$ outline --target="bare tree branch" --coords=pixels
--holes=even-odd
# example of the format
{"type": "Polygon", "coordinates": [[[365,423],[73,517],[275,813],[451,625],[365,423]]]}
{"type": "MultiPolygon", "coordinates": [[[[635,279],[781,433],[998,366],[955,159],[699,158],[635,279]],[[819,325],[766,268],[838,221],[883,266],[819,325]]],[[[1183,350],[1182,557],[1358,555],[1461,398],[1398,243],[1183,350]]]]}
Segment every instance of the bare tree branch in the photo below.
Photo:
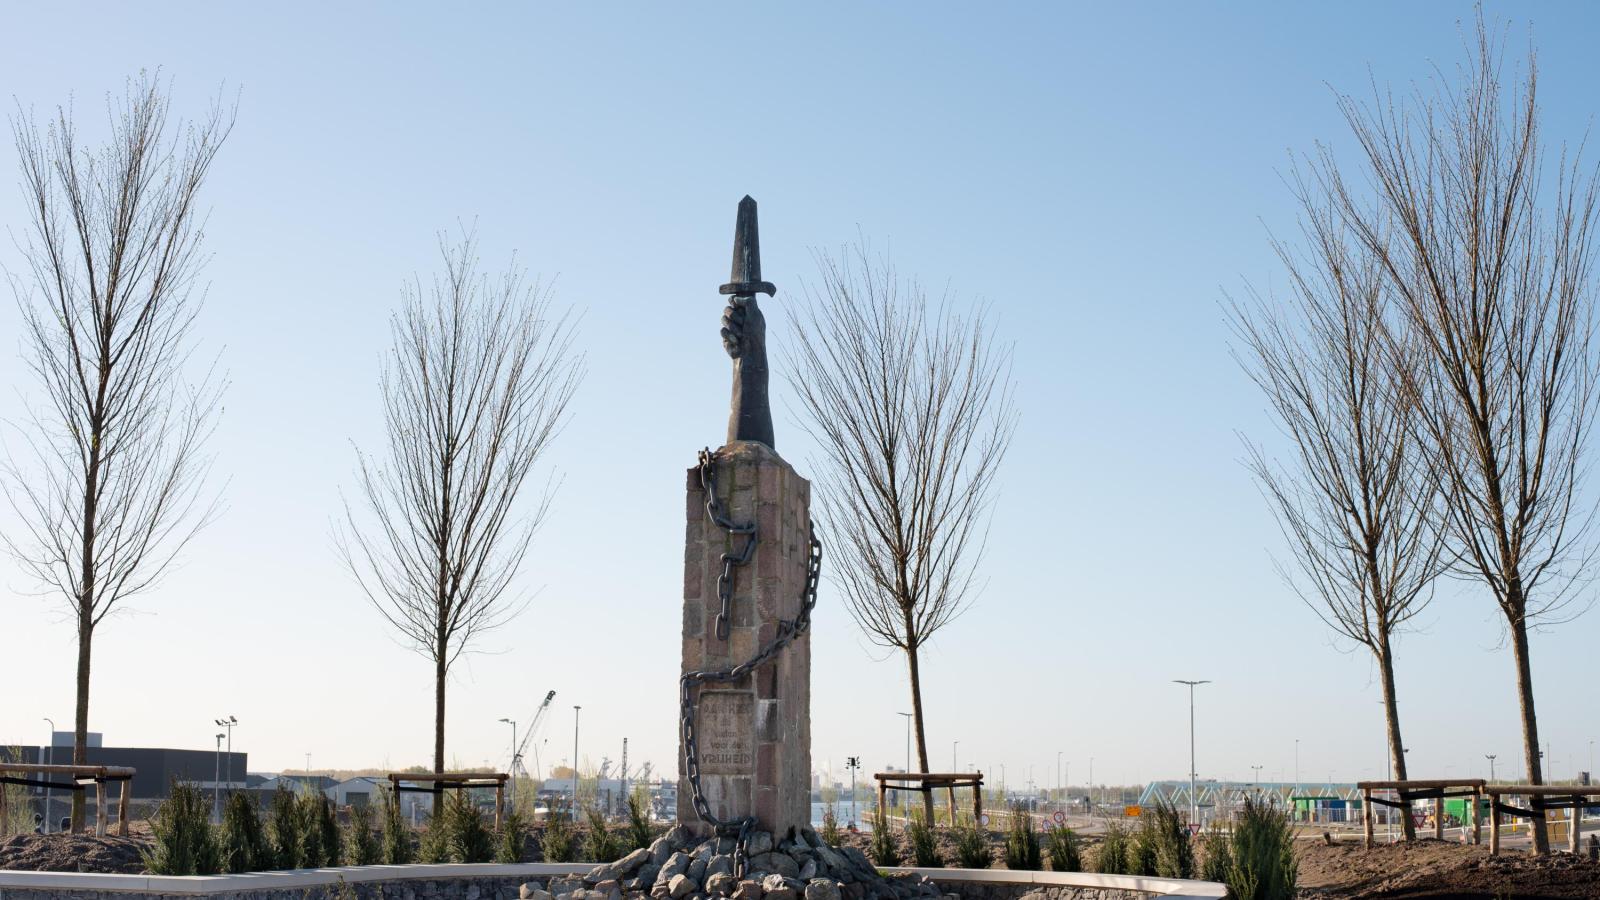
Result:
{"type": "Polygon", "coordinates": [[[571,311],[553,311],[550,293],[527,283],[516,265],[494,280],[478,272],[474,238],[469,234],[456,244],[439,241],[445,269],[425,292],[419,280],[408,286],[391,325],[394,342],[381,379],[388,447],[380,458],[358,451],[358,502],[345,501],[345,524],[334,536],[339,551],[366,596],[396,631],[436,667],[434,771],[444,771],[445,680],[452,665],[482,634],[506,623],[527,605],[512,587],[550,502],[548,489],[528,508],[519,502],[526,480],[565,421],[567,407],[583,375],[583,360],[574,351],[571,311]]]}
{"type": "MultiPolygon", "coordinates": [[[[1546,155],[1538,140],[1537,65],[1531,52],[1521,84],[1510,92],[1502,85],[1500,51],[1479,14],[1471,59],[1454,81],[1440,72],[1438,96],[1418,92],[1408,103],[1379,95],[1370,106],[1342,96],[1339,103],[1359,144],[1375,199],[1348,184],[1326,152],[1321,165],[1344,218],[1380,260],[1423,359],[1405,385],[1419,411],[1420,433],[1447,488],[1446,522],[1459,574],[1484,583],[1498,605],[1511,636],[1530,782],[1542,781],[1527,639],[1528,627],[1570,619],[1577,590],[1587,582],[1595,549],[1588,536],[1595,505],[1583,499],[1584,449],[1595,406],[1596,358],[1592,345],[1595,172],[1562,152],[1554,184],[1545,183],[1546,155]]],[[[1541,853],[1549,847],[1542,822],[1535,822],[1535,846],[1541,853]]]]}
{"type": "MultiPolygon", "coordinates": [[[[1408,377],[1400,368],[1419,356],[1403,320],[1395,323],[1387,274],[1378,255],[1344,226],[1340,213],[1315,177],[1294,182],[1302,210],[1302,248],[1274,240],[1274,247],[1288,275],[1288,297],[1276,298],[1250,291],[1249,302],[1229,305],[1230,322],[1241,345],[1233,354],[1262,391],[1290,447],[1291,461],[1282,464],[1247,439],[1248,465],[1275,514],[1294,561],[1294,572],[1278,567],[1286,582],[1331,630],[1371,651],[1380,672],[1394,779],[1406,779],[1393,665],[1393,638],[1431,599],[1432,583],[1444,568],[1439,477],[1417,436],[1416,410],[1404,386],[1408,377]]],[[[1415,829],[1408,819],[1404,824],[1409,838],[1415,829]]]]}
{"type": "MultiPolygon", "coordinates": [[[[192,287],[202,265],[203,221],[197,209],[199,191],[234,122],[235,109],[215,101],[204,119],[168,127],[169,102],[156,78],[147,75],[129,81],[124,97],[108,100],[110,139],[96,150],[81,147],[70,108],[59,109],[44,127],[20,107],[11,122],[29,213],[29,232],[18,242],[29,271],[11,282],[23,314],[26,360],[42,388],[43,402],[31,408],[20,439],[27,452],[9,452],[3,470],[9,499],[23,524],[21,534],[5,535],[5,545],[31,575],[63,597],[77,622],[78,652],[74,762],[85,763],[92,642],[95,629],[123,600],[154,587],[190,538],[214,516],[216,503],[201,496],[211,461],[203,448],[215,425],[224,384],[211,370],[196,384],[183,377],[192,351],[188,333],[201,304],[192,287]]],[[[83,825],[82,794],[73,799],[73,826],[83,825]]]]}
{"type": "Polygon", "coordinates": [[[873,260],[861,245],[834,257],[820,254],[821,292],[809,291],[795,318],[796,335],[787,368],[808,429],[825,454],[816,465],[822,523],[849,611],[872,642],[904,651],[908,664],[921,770],[928,771],[919,671],[919,649],[973,601],[997,473],[1016,425],[1009,347],[996,347],[983,309],[965,317],[950,310],[947,300],[931,308],[919,284],[902,282],[887,260],[873,260]]]}

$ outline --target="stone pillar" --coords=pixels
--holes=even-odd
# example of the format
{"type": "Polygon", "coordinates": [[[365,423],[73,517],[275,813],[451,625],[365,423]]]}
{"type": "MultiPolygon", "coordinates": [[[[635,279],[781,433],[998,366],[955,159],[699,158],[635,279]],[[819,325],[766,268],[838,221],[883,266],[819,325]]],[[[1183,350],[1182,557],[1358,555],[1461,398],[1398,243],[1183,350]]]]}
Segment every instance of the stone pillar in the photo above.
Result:
{"type": "MultiPolygon", "coordinates": [[[[682,671],[728,670],[747,662],[775,638],[779,621],[795,619],[801,608],[808,561],[809,484],[773,450],[759,442],[737,441],[715,452],[717,487],[725,514],[733,523],[757,522],[758,545],[748,565],[735,567],[727,639],[718,638],[716,624],[721,605],[717,589],[723,552],[738,553],[747,537],[729,534],[708,519],[698,466],[688,470],[682,671]]],[[[727,820],[755,814],[762,828],[781,838],[791,829],[810,825],[809,636],[806,632],[739,681],[703,684],[695,689],[697,746],[703,791],[714,815],[727,820]]],[[[680,745],[678,821],[702,834],[709,830],[695,813],[680,745]]]]}

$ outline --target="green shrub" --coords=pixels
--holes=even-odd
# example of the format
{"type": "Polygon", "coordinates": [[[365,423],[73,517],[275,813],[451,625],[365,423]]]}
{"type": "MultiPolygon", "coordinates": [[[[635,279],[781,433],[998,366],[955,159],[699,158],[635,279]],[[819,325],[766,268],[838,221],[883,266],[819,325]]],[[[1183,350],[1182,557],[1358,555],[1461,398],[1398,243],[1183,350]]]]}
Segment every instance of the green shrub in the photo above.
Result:
{"type": "Polygon", "coordinates": [[[410,831],[404,820],[397,795],[392,787],[379,787],[379,812],[381,835],[381,859],[384,864],[395,865],[409,864],[415,859],[410,831]]]}
{"type": "Polygon", "coordinates": [[[648,794],[637,790],[629,795],[627,803],[628,814],[627,835],[627,843],[633,849],[647,848],[654,841],[654,830],[649,819],[648,794]]]}
{"type": "Polygon", "coordinates": [[[363,866],[376,864],[380,861],[381,853],[378,841],[372,827],[372,810],[367,804],[351,805],[348,826],[343,843],[344,847],[343,858],[347,865],[363,866]]]}
{"type": "Polygon", "coordinates": [[[881,867],[889,867],[899,865],[901,857],[898,845],[889,822],[886,809],[879,807],[874,813],[872,823],[872,833],[867,852],[868,856],[875,865],[881,867]]]}
{"type": "Polygon", "coordinates": [[[1232,866],[1232,858],[1229,833],[1218,827],[1212,827],[1203,832],[1200,839],[1200,847],[1202,855],[1200,875],[1202,880],[1218,883],[1226,883],[1232,866]]]}
{"type": "Polygon", "coordinates": [[[1014,870],[1039,871],[1043,866],[1040,840],[1033,827],[1032,817],[1024,805],[1018,804],[1012,807],[1009,827],[1005,845],[1005,855],[1007,868],[1014,870]]]}
{"type": "Polygon", "coordinates": [[[541,843],[541,852],[543,861],[548,863],[563,862],[572,862],[576,854],[576,837],[565,813],[552,809],[548,815],[541,843]]]}
{"type": "Polygon", "coordinates": [[[914,866],[925,868],[943,868],[943,862],[939,854],[937,831],[931,826],[922,813],[913,813],[908,823],[907,834],[914,866]]]}
{"type": "Polygon", "coordinates": [[[1140,848],[1141,863],[1149,866],[1148,870],[1135,874],[1151,874],[1162,877],[1189,879],[1194,875],[1194,853],[1188,830],[1176,808],[1166,801],[1158,801],[1155,806],[1147,810],[1141,821],[1140,835],[1137,844],[1140,848]]]}
{"type": "Polygon", "coordinates": [[[1106,832],[1095,857],[1095,871],[1104,874],[1128,874],[1132,844],[1128,832],[1120,823],[1112,822],[1107,827],[1106,832]]]}
{"type": "Polygon", "coordinates": [[[622,855],[618,840],[609,829],[604,815],[598,806],[588,808],[586,815],[588,830],[584,843],[584,854],[588,861],[599,863],[613,862],[622,855]]]}
{"type": "Polygon", "coordinates": [[[831,847],[837,847],[841,845],[842,837],[833,805],[829,805],[824,812],[822,826],[819,835],[823,841],[831,847]]]}
{"type": "Polygon", "coordinates": [[[441,793],[434,795],[433,808],[418,841],[417,854],[417,862],[425,864],[437,864],[449,862],[451,853],[450,822],[447,798],[441,793]]]}
{"type": "Polygon", "coordinates": [[[269,835],[273,858],[270,866],[279,869],[295,869],[301,867],[302,840],[301,831],[301,818],[295,795],[290,789],[280,786],[274,794],[269,807],[269,835]]]}
{"type": "Polygon", "coordinates": [[[1047,837],[1047,847],[1051,870],[1058,872],[1076,872],[1081,870],[1081,853],[1076,835],[1069,827],[1057,825],[1050,830],[1047,837]]]}
{"type": "Polygon", "coordinates": [[[525,854],[528,834],[527,822],[519,810],[514,809],[504,818],[498,837],[495,856],[495,861],[501,863],[521,863],[525,854]]]}
{"type": "Polygon", "coordinates": [[[220,837],[219,864],[223,872],[238,873],[258,871],[271,868],[273,859],[272,849],[266,838],[260,818],[259,803],[246,793],[232,793],[226,801],[220,837]]]}
{"type": "Polygon", "coordinates": [[[486,824],[482,812],[467,790],[454,790],[446,803],[447,843],[448,861],[459,863],[483,863],[492,861],[496,854],[495,837],[492,831],[486,824]]]}
{"type": "Polygon", "coordinates": [[[340,835],[330,802],[320,791],[309,791],[299,796],[297,804],[297,815],[299,822],[300,851],[297,868],[315,868],[338,865],[340,846],[340,835]]]}
{"type": "Polygon", "coordinates": [[[142,854],[147,871],[155,875],[211,875],[220,872],[218,847],[210,821],[211,800],[195,786],[173,780],[169,797],[161,803],[151,823],[153,845],[142,854]]]}
{"type": "Polygon", "coordinates": [[[1298,871],[1293,842],[1293,828],[1286,811],[1247,796],[1243,809],[1235,821],[1231,838],[1231,860],[1226,881],[1231,895],[1236,900],[1291,900],[1295,896],[1298,871]]]}
{"type": "Polygon", "coordinates": [[[988,835],[984,830],[974,824],[963,823],[953,828],[951,834],[953,841],[956,867],[972,869],[984,869],[992,866],[993,856],[988,835]]]}

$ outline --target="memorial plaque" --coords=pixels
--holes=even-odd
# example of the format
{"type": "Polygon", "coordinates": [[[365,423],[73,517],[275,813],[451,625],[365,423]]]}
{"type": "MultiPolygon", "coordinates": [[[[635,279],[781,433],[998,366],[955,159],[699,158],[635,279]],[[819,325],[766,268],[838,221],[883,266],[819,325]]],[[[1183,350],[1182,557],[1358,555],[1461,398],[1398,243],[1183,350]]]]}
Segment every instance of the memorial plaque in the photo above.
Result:
{"type": "Polygon", "coordinates": [[[703,774],[720,775],[748,775],[753,771],[755,752],[754,725],[754,693],[747,691],[705,691],[700,694],[697,729],[700,768],[703,774]]]}

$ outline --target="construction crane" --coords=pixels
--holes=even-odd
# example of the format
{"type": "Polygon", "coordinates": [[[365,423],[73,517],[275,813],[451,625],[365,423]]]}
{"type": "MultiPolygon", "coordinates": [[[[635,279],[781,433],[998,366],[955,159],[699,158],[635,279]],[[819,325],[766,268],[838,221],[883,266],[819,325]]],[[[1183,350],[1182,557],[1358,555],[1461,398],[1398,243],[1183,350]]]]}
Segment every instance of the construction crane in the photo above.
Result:
{"type": "MultiPolygon", "coordinates": [[[[532,717],[529,725],[520,743],[514,750],[510,770],[513,777],[531,778],[523,761],[525,752],[529,743],[535,740],[545,715],[549,708],[556,694],[555,690],[550,690],[532,717]]],[[[540,767],[537,755],[537,746],[535,746],[536,769],[540,767]]]]}

